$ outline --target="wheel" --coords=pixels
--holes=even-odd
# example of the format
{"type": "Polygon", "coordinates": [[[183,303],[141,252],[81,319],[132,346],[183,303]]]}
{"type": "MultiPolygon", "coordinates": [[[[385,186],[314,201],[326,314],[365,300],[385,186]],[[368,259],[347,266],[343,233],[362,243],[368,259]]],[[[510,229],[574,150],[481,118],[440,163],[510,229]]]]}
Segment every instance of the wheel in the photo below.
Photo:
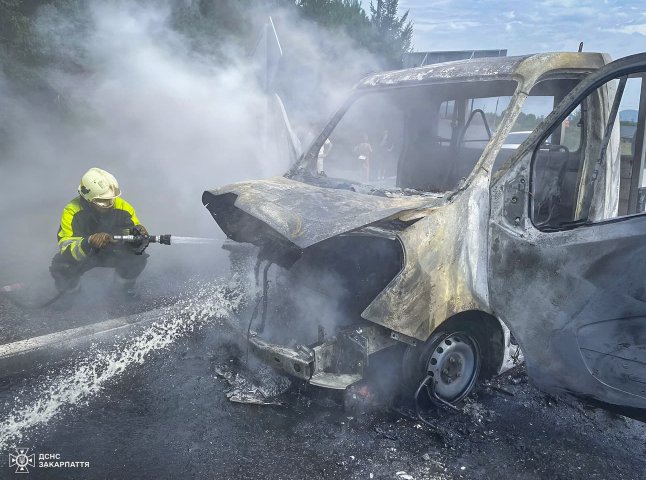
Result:
{"type": "MultiPolygon", "coordinates": [[[[442,402],[457,403],[471,393],[476,385],[482,365],[482,356],[478,342],[474,336],[462,331],[437,332],[420,347],[409,347],[403,357],[404,380],[409,388],[417,388],[426,377],[430,377],[428,384],[429,395],[434,393],[442,402]]],[[[436,401],[435,397],[430,400],[436,401]]]]}
{"type": "Polygon", "coordinates": [[[427,363],[427,374],[431,376],[435,394],[441,399],[450,403],[458,402],[469,394],[473,389],[477,381],[481,365],[481,358],[479,346],[475,338],[461,332],[443,335],[434,344],[427,363]]]}

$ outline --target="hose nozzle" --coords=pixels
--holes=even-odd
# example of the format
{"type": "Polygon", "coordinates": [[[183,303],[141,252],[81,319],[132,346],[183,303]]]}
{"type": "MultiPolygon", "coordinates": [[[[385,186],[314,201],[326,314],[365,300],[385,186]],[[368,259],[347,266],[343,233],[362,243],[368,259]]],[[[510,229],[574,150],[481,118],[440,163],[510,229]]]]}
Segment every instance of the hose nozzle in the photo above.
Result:
{"type": "Polygon", "coordinates": [[[163,234],[165,235],[160,235],[156,237],[155,238],[154,236],[155,240],[151,240],[151,242],[154,242],[167,245],[171,245],[171,235],[169,234],[163,234]]]}
{"type": "Polygon", "coordinates": [[[166,234],[157,236],[151,235],[134,235],[115,235],[112,237],[114,241],[119,241],[132,244],[134,246],[136,246],[135,253],[142,254],[149,244],[150,243],[156,243],[170,245],[171,243],[171,234],[166,234]]]}

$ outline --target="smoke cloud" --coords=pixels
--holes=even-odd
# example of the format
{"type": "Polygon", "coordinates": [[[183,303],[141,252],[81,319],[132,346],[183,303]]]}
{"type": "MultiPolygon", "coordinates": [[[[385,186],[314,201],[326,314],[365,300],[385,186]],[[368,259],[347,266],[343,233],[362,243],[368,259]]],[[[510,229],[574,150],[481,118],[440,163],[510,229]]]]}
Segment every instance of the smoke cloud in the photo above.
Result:
{"type": "MultiPolygon", "coordinates": [[[[75,196],[81,174],[93,165],[108,170],[118,178],[125,199],[134,205],[141,220],[151,233],[224,237],[200,202],[202,191],[239,180],[279,175],[289,167],[289,159],[262,145],[263,118],[270,105],[256,78],[257,68],[237,38],[219,43],[216,56],[195,47],[196,41],[172,27],[172,2],[137,2],[124,0],[41,7],[36,13],[35,28],[41,52],[49,63],[36,71],[40,84],[23,85],[0,72],[0,111],[0,177],[3,266],[0,276],[1,284],[22,280],[48,282],[47,266],[56,249],[56,234],[63,206],[75,196]]],[[[271,12],[285,53],[274,84],[296,124],[318,125],[330,115],[355,82],[377,65],[365,52],[356,51],[349,39],[321,30],[286,11],[271,11],[260,7],[248,13],[252,30],[258,30],[271,12]]],[[[223,264],[219,247],[151,247],[151,263],[144,275],[154,275],[156,270],[171,271],[179,264],[193,268],[223,264]]],[[[196,44],[209,43],[206,37],[196,44]]]]}

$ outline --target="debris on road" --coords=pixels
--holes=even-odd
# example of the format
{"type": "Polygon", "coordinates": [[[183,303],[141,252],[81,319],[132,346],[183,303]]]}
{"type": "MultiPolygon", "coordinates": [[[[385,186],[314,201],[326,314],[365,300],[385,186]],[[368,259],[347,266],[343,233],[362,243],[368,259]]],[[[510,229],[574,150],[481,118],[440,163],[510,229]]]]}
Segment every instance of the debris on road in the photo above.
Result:
{"type": "Polygon", "coordinates": [[[231,359],[226,363],[214,366],[214,371],[217,376],[225,380],[232,388],[225,393],[230,401],[238,403],[261,405],[282,405],[285,403],[275,398],[288,390],[291,385],[291,381],[285,377],[277,374],[270,368],[264,365],[259,365],[257,371],[253,372],[240,363],[238,359],[231,359]]]}
{"type": "Polygon", "coordinates": [[[406,480],[414,480],[414,477],[410,475],[404,471],[399,471],[395,473],[399,479],[406,480]]]}

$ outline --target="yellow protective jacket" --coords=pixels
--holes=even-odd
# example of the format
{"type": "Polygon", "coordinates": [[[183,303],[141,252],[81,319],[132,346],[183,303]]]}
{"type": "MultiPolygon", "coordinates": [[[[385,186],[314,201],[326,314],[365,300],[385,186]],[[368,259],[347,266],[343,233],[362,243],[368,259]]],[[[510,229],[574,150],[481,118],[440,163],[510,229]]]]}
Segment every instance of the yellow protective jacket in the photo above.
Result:
{"type": "Polygon", "coordinates": [[[105,213],[100,213],[94,210],[86,200],[79,196],[74,199],[66,205],[63,211],[58,232],[58,244],[61,254],[79,262],[85,260],[93,251],[88,240],[92,234],[104,232],[114,235],[120,235],[126,233],[132,227],[140,224],[133,207],[127,202],[121,198],[116,198],[114,207],[105,213]]]}

